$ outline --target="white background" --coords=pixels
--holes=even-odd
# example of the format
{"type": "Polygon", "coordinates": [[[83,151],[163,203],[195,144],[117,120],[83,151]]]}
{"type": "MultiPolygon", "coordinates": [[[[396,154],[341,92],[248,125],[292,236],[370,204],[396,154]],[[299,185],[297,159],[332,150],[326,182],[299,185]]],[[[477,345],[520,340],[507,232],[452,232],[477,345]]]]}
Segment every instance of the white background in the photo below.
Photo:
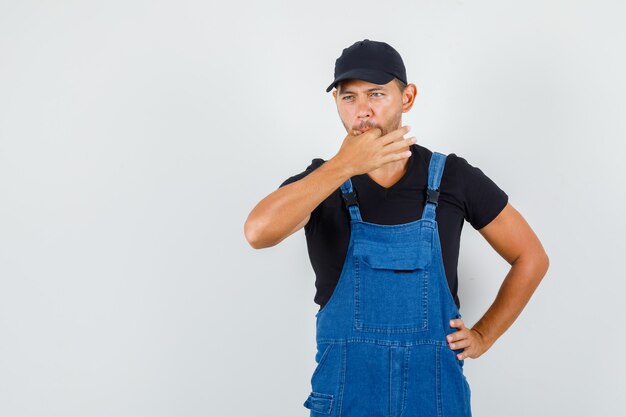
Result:
{"type": "MultiPolygon", "coordinates": [[[[0,1],[0,416],[56,416],[308,416],[304,403],[315,363],[314,278],[302,230],[271,249],[253,250],[244,239],[243,224],[252,207],[285,179],[305,169],[314,157],[332,158],[345,134],[330,93],[325,92],[342,49],[363,38],[386,41],[399,51],[419,92],[413,109],[403,117],[422,146],[444,153],[453,152],[480,168],[502,188],[540,237],[552,262],[549,272],[521,316],[483,357],[465,360],[475,417],[626,415],[624,345],[624,221],[626,55],[625,5],[617,1],[379,1],[308,2],[105,1],[0,1]]],[[[459,263],[461,311],[468,325],[474,324],[491,303],[509,266],[466,222],[459,263]]]]}

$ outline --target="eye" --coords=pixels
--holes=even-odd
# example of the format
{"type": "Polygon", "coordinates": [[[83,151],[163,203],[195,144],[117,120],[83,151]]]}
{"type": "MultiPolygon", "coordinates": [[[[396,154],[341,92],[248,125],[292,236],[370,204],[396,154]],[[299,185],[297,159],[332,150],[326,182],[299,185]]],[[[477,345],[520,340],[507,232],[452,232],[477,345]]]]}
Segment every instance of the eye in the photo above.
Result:
{"type": "Polygon", "coordinates": [[[347,95],[343,97],[343,100],[345,100],[353,96],[349,95],[347,95]]]}
{"type": "Polygon", "coordinates": [[[375,92],[373,93],[372,94],[372,95],[379,94],[382,96],[383,95],[385,95],[383,93],[375,92]]]}

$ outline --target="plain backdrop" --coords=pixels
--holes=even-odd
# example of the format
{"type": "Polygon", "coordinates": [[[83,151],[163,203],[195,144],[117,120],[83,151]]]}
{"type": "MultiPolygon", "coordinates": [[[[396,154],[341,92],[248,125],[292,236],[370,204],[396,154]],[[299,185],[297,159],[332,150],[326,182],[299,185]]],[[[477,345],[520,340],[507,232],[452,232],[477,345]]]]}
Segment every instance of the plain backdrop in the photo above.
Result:
{"type": "MultiPolygon", "coordinates": [[[[623,23],[626,7],[620,1],[314,1],[55,1],[4,1],[0,1],[0,416],[16,417],[309,416],[304,406],[315,361],[314,278],[302,230],[271,249],[253,250],[244,239],[243,225],[253,206],[287,178],[304,170],[314,157],[332,158],[346,134],[327,86],[332,81],[334,62],[344,48],[363,38],[388,42],[402,54],[410,81],[419,88],[415,106],[403,119],[421,144],[432,150],[460,155],[495,181],[538,234],[551,260],[550,270],[518,320],[482,358],[466,360],[465,372],[472,389],[472,406],[475,417],[626,415],[626,403],[619,400],[626,387],[623,331],[625,200],[626,30],[623,23]]],[[[474,324],[491,304],[509,266],[468,223],[464,225],[459,263],[461,311],[468,325],[474,324]]]]}

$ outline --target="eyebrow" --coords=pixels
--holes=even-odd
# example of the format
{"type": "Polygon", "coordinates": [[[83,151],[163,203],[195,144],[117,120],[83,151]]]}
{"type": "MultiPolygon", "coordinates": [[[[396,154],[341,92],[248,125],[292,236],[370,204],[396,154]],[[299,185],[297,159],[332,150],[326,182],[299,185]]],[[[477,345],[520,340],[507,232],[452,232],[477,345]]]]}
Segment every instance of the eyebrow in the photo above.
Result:
{"type": "MultiPolygon", "coordinates": [[[[377,90],[383,90],[384,92],[385,88],[383,87],[374,87],[367,90],[365,91],[369,92],[377,90]]],[[[349,93],[354,94],[355,92],[348,90],[344,90],[346,91],[340,91],[339,93],[340,95],[347,94],[349,93]]]]}

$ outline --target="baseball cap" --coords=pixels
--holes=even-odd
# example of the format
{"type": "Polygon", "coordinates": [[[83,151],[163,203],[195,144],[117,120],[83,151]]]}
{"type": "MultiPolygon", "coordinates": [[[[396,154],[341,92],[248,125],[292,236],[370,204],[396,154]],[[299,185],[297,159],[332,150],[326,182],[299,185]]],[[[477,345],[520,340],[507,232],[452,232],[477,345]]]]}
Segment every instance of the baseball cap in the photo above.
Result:
{"type": "Polygon", "coordinates": [[[327,93],[340,82],[347,79],[359,79],[378,84],[385,84],[389,82],[395,77],[407,84],[405,66],[399,53],[387,43],[367,39],[356,42],[343,50],[341,56],[335,60],[334,80],[326,90],[327,93]]]}

